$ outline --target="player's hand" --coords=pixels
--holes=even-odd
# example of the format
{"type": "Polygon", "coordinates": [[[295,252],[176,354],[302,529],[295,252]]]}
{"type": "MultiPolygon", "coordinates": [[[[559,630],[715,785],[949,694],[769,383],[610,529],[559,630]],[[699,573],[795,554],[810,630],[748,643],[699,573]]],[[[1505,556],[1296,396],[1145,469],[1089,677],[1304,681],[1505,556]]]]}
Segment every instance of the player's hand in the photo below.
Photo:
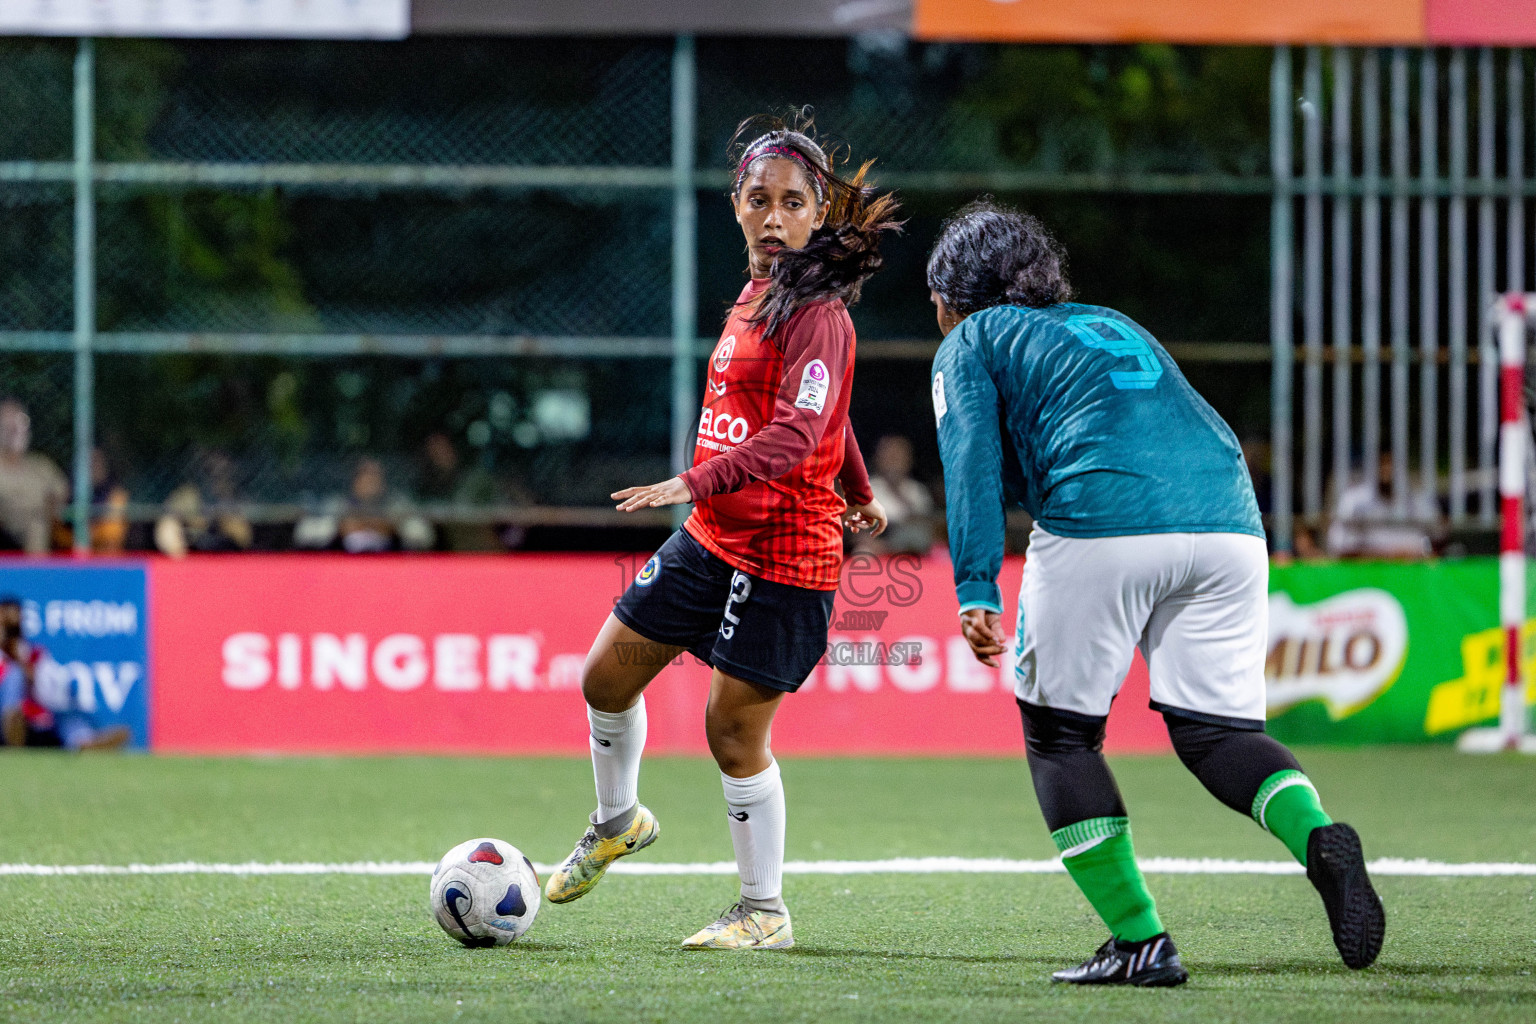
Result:
{"type": "Polygon", "coordinates": [[[1005,652],[1005,639],[1001,626],[1001,614],[983,608],[971,608],[960,614],[962,633],[979,662],[992,667],[999,667],[997,656],[1005,652]]]}
{"type": "Polygon", "coordinates": [[[612,499],[619,501],[616,509],[623,512],[629,512],[644,508],[648,508],[679,504],[686,504],[692,501],[692,496],[686,484],[677,476],[666,481],[650,485],[626,488],[611,494],[612,499]]]}
{"type": "Polygon", "coordinates": [[[870,529],[872,538],[880,536],[888,526],[888,516],[878,499],[872,498],[869,503],[862,505],[848,505],[842,517],[843,524],[853,533],[858,533],[865,529],[870,529]]]}

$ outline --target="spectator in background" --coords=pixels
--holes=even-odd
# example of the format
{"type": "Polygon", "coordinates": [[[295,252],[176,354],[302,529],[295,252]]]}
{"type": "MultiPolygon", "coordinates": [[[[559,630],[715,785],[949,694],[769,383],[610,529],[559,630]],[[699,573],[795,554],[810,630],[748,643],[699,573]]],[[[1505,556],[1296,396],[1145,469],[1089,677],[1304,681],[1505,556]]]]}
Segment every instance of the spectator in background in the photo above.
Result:
{"type": "Polygon", "coordinates": [[[1433,552],[1433,543],[1443,530],[1442,518],[1434,494],[1425,486],[1411,482],[1404,510],[1398,511],[1391,496],[1394,471],[1393,454],[1382,451],[1374,474],[1367,473],[1340,494],[1326,537],[1328,550],[1332,556],[1397,559],[1415,559],[1429,557],[1433,552]]]}
{"type": "Polygon", "coordinates": [[[6,746],[63,747],[73,750],[122,748],[131,738],[131,731],[123,725],[95,728],[87,715],[77,709],[72,693],[72,681],[47,655],[45,649],[27,642],[23,637],[21,601],[13,596],[0,596],[0,734],[6,746]]]}
{"type": "Polygon", "coordinates": [[[295,526],[294,547],[313,549],[338,549],[355,554],[408,550],[430,550],[434,539],[431,523],[411,511],[408,503],[390,491],[384,466],[378,458],[366,456],[357,461],[347,496],[329,512],[307,516],[295,526]]]}
{"type": "Polygon", "coordinates": [[[1247,470],[1254,488],[1256,500],[1262,517],[1267,523],[1272,510],[1272,450],[1270,440],[1261,437],[1249,436],[1241,441],[1241,449],[1247,470]]]}
{"type": "Polygon", "coordinates": [[[415,494],[421,500],[431,502],[486,505],[498,503],[499,498],[495,482],[491,475],[476,467],[464,469],[458,450],[447,433],[437,430],[423,440],[415,494]]]}
{"type": "Polygon", "coordinates": [[[218,449],[209,449],[202,454],[199,467],[202,489],[208,500],[210,513],[216,518],[223,533],[232,538],[240,548],[250,547],[252,529],[241,508],[243,501],[237,479],[238,467],[234,459],[227,453],[218,449]]]}
{"type": "Polygon", "coordinates": [[[185,557],[189,552],[222,552],[248,550],[253,544],[253,533],[250,523],[240,511],[235,462],[224,452],[215,449],[201,453],[196,460],[195,479],[179,486],[166,499],[163,515],[155,525],[155,548],[173,558],[185,557]]]}
{"type": "Polygon", "coordinates": [[[342,548],[349,553],[367,553],[398,549],[399,540],[390,511],[390,498],[384,467],[378,459],[366,457],[358,461],[351,485],[349,506],[339,522],[338,531],[342,548]]]}
{"type": "Polygon", "coordinates": [[[875,450],[870,478],[870,485],[876,499],[885,509],[889,518],[889,525],[883,536],[872,542],[871,550],[893,553],[927,554],[934,542],[934,501],[928,488],[911,476],[913,452],[910,440],[904,436],[888,435],[880,438],[875,450]]]}
{"type": "Polygon", "coordinates": [[[93,449],[91,459],[92,501],[91,545],[93,552],[100,554],[121,554],[125,548],[129,527],[126,510],[130,494],[119,482],[103,449],[98,447],[93,449]]]}
{"type": "Polygon", "coordinates": [[[68,480],[56,464],[43,454],[30,452],[31,422],[25,406],[14,400],[0,401],[0,549],[22,550],[31,555],[45,555],[50,551],[53,526],[69,496],[68,480]]]}
{"type": "MultiPolygon", "coordinates": [[[[424,439],[420,455],[414,496],[422,502],[435,505],[470,506],[493,506],[504,503],[492,476],[479,467],[463,468],[458,450],[447,433],[436,430],[424,439]]],[[[449,551],[490,551],[501,549],[496,530],[489,522],[478,522],[436,514],[431,525],[435,534],[433,548],[449,551]]]]}
{"type": "Polygon", "coordinates": [[[1303,562],[1324,560],[1328,557],[1327,553],[1317,540],[1317,531],[1312,527],[1303,523],[1293,523],[1293,549],[1289,558],[1303,562]]]}

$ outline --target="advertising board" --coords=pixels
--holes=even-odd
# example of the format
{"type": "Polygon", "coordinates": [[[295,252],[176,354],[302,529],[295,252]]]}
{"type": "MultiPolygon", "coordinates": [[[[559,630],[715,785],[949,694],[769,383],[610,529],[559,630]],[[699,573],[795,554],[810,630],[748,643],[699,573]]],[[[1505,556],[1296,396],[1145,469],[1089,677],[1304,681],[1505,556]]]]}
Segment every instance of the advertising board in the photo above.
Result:
{"type": "MultiPolygon", "coordinates": [[[[126,724],[138,745],[179,752],[313,752],[582,753],[588,744],[580,678],[587,648],[618,597],[644,564],[645,555],[523,554],[508,556],[212,556],[140,562],[0,561],[0,592],[21,598],[26,638],[48,650],[40,683],[99,725],[126,724]]],[[[1269,729],[1292,743],[1444,742],[1497,716],[1506,652],[1497,620],[1497,565],[1491,558],[1423,563],[1334,563],[1277,567],[1272,571],[1267,669],[1269,729]]],[[[930,558],[854,556],[845,564],[826,657],[776,717],[773,743],[782,753],[1017,755],[1022,747],[1009,662],[992,669],[975,662],[959,633],[948,561],[940,554],[930,558]]],[[[647,694],[652,753],[702,753],[710,670],[686,654],[663,668],[647,694]]],[[[1147,709],[1146,668],[1136,659],[1111,717],[1107,749],[1122,752],[1167,749],[1162,720],[1147,709]]],[[[1535,620],[1526,626],[1521,654],[1527,681],[1536,673],[1535,620]]],[[[1023,560],[1009,559],[1000,582],[1012,609],[1023,560]]]]}
{"type": "MultiPolygon", "coordinates": [[[[645,562],[644,556],[526,554],[507,557],[380,558],[252,556],[155,563],[151,587],[156,615],[154,716],[157,748],[181,751],[420,751],[478,753],[577,753],[587,751],[587,725],[579,683],[586,651],[614,602],[645,562]]],[[[783,753],[1020,753],[1022,732],[1012,694],[1012,665],[991,669],[976,662],[960,635],[947,559],[850,559],[838,594],[827,656],[798,693],[786,700],[775,722],[773,747],[783,753]]],[[[702,753],[709,670],[687,654],[665,667],[647,692],[650,751],[702,753]]],[[[1134,668],[1111,728],[1110,746],[1122,750],[1158,749],[1167,744],[1160,720],[1146,709],[1145,671],[1134,668]]],[[[1016,590],[1022,563],[1014,559],[1005,570],[1003,584],[1016,590]]]]}
{"type": "MultiPolygon", "coordinates": [[[[1505,670],[1505,640],[1498,623],[1498,573],[1495,559],[1482,558],[1426,563],[1343,563],[1294,566],[1272,570],[1268,675],[1269,731],[1284,741],[1342,743],[1447,741],[1464,729],[1496,719],[1505,670]]],[[[1528,687],[1536,665],[1536,622],[1527,620],[1521,657],[1528,687]]]]}
{"type": "Polygon", "coordinates": [[[23,639],[46,652],[37,667],[35,684],[40,701],[56,711],[84,714],[96,728],[124,724],[132,731],[132,745],[145,748],[151,740],[148,709],[151,672],[147,654],[151,619],[146,602],[146,571],[137,563],[100,563],[82,565],[66,561],[29,563],[0,560],[0,595],[17,598],[21,601],[23,639]]]}

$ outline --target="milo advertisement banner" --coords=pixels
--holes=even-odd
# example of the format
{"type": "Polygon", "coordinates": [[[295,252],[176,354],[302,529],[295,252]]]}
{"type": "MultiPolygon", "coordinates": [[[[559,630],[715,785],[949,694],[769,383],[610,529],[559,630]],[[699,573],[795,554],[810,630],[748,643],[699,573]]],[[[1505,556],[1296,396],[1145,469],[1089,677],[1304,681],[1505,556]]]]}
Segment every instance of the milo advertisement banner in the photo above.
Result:
{"type": "MultiPolygon", "coordinates": [[[[1498,567],[1495,559],[1467,559],[1434,563],[1345,563],[1274,568],[1271,573],[1270,634],[1267,673],[1270,732],[1283,741],[1350,743],[1450,741],[1464,729],[1495,720],[1505,671],[1504,635],[1498,626],[1498,567]]],[[[1536,622],[1528,621],[1524,630],[1522,656],[1528,688],[1536,662],[1536,622]]]]}

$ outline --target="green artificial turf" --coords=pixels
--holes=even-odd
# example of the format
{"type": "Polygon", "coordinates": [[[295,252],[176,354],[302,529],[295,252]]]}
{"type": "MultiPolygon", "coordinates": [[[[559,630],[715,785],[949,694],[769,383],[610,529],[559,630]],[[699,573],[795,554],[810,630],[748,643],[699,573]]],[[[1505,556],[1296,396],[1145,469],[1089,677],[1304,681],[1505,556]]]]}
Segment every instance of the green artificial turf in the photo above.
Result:
{"type": "MultiPolygon", "coordinates": [[[[1383,878],[1379,884],[1389,913],[1388,944],[1376,968],[1356,974],[1338,964],[1316,896],[1299,876],[1152,876],[1151,885],[1194,978],[1178,991],[1066,990],[1048,984],[1048,971],[1088,955],[1104,931],[1064,875],[906,875],[790,876],[786,888],[799,945],[788,953],[682,953],[676,944],[733,899],[734,879],[718,876],[614,877],[571,906],[544,906],[530,936],[509,948],[467,951],[450,942],[427,916],[425,877],[0,876],[0,1019],[132,1021],[990,1021],[1528,1021],[1536,1018],[1536,878],[1383,878]]],[[[18,752],[0,756],[0,863],[76,864],[184,861],[432,860],[459,840],[488,833],[514,842],[541,863],[566,854],[591,806],[590,766],[578,760],[85,758],[18,752]]],[[[785,761],[792,859],[951,855],[1045,859],[1053,853],[1020,763],[1006,760],[790,760],[785,761]]],[[[1333,815],[1360,827],[1370,856],[1536,862],[1536,764],[1513,758],[1466,759],[1442,748],[1300,752],[1333,815]]],[[[1144,855],[1283,860],[1281,845],[1209,798],[1172,758],[1124,758],[1114,761],[1144,855]]],[[[657,759],[647,763],[641,793],[663,822],[663,839],[640,857],[658,861],[730,860],[717,772],[703,760],[657,759]]]]}

